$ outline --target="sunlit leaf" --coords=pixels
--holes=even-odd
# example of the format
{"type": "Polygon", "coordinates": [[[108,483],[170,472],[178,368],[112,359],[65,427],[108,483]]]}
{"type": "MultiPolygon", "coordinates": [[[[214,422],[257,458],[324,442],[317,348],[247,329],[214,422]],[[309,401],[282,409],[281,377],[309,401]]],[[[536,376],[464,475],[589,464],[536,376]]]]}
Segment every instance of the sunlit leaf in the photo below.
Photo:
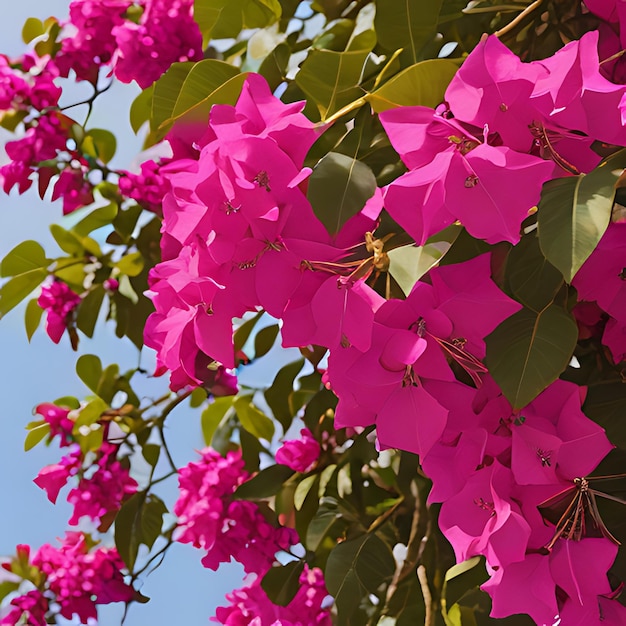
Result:
{"type": "Polygon", "coordinates": [[[201,424],[204,441],[207,446],[211,445],[213,437],[220,423],[233,404],[234,396],[232,396],[214,398],[212,402],[205,408],[201,415],[201,424]]]}
{"type": "Polygon", "coordinates": [[[251,396],[239,396],[233,404],[242,427],[256,437],[270,442],[274,433],[274,425],[271,419],[251,403],[251,396]]]}
{"type": "Polygon", "coordinates": [[[14,247],[4,258],[0,266],[0,277],[7,277],[15,276],[29,271],[47,267],[50,262],[46,257],[45,252],[39,243],[29,240],[21,243],[14,247]]]}
{"type": "Polygon", "coordinates": [[[0,318],[5,315],[22,301],[37,287],[44,281],[48,274],[46,269],[35,269],[25,272],[13,277],[0,288],[0,318]]]}

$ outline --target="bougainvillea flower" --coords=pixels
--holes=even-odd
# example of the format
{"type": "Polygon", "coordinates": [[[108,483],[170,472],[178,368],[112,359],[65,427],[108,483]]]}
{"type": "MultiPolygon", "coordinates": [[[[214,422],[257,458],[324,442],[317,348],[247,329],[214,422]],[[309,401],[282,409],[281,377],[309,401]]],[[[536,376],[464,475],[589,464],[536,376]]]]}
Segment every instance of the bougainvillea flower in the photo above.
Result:
{"type": "Polygon", "coordinates": [[[453,546],[457,560],[461,562],[473,556],[484,554],[490,567],[504,567],[511,563],[523,561],[531,529],[511,497],[514,481],[510,471],[495,460],[491,465],[480,469],[470,475],[463,490],[442,504],[439,520],[439,524],[443,533],[453,546]]]}
{"type": "Polygon", "coordinates": [[[612,591],[606,574],[614,562],[618,549],[617,545],[605,538],[585,538],[580,541],[564,540],[556,543],[550,555],[550,571],[554,581],[560,588],[564,590],[572,601],[582,606],[591,604],[597,606],[597,596],[608,594],[612,591]]]}
{"type": "Polygon", "coordinates": [[[64,332],[73,322],[73,318],[76,309],[81,302],[81,297],[76,293],[66,284],[55,279],[51,284],[43,286],[37,301],[38,305],[47,312],[46,325],[46,332],[54,343],[59,343],[64,332]]]}
{"type": "Polygon", "coordinates": [[[548,558],[544,555],[536,554],[527,554],[522,561],[510,564],[493,572],[490,579],[482,585],[481,589],[489,594],[492,600],[492,608],[490,616],[494,618],[502,618],[521,613],[528,613],[537,624],[555,624],[558,619],[558,609],[555,591],[555,585],[550,571],[548,558]],[[523,588],[524,592],[520,593],[523,588]]]}
{"type": "Polygon", "coordinates": [[[385,192],[385,207],[390,213],[421,246],[431,235],[458,219],[472,235],[493,244],[503,240],[518,243],[520,236],[520,224],[539,200],[542,184],[552,176],[553,165],[538,157],[517,152],[507,147],[490,145],[454,120],[450,120],[424,107],[405,107],[381,113],[380,117],[392,143],[411,170],[389,185],[385,192]],[[415,137],[419,152],[407,146],[407,136],[415,137]],[[515,195],[510,192],[511,188],[517,189],[515,195]],[[430,111],[430,119],[425,115],[430,111]]]}
{"type": "Polygon", "coordinates": [[[532,99],[538,109],[556,124],[564,128],[580,131],[600,141],[620,145],[626,145],[626,130],[624,126],[625,88],[621,85],[615,85],[601,75],[598,56],[598,31],[591,31],[586,33],[578,40],[570,42],[552,56],[537,62],[548,71],[547,75],[539,79],[533,91],[532,99]]]}
{"type": "Polygon", "coordinates": [[[25,594],[12,599],[10,605],[15,607],[0,620],[0,624],[8,626],[16,626],[20,624],[26,623],[32,626],[47,626],[46,615],[49,609],[49,604],[48,600],[40,590],[36,589],[30,591],[25,594]],[[23,621],[24,615],[27,621],[23,621]]]}
{"type": "Polygon", "coordinates": [[[300,431],[300,439],[284,441],[280,448],[276,451],[275,458],[277,463],[287,466],[297,472],[306,472],[310,471],[318,459],[320,454],[321,449],[319,444],[308,429],[306,427],[300,431]]]}

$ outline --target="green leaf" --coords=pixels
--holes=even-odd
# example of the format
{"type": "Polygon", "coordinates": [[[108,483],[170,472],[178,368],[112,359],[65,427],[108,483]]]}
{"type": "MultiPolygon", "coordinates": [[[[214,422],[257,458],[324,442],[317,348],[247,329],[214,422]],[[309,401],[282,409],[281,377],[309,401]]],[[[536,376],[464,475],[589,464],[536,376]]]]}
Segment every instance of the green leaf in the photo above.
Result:
{"type": "Polygon", "coordinates": [[[305,543],[308,550],[315,551],[317,550],[335,523],[342,518],[342,514],[337,505],[336,501],[330,498],[326,498],[309,524],[306,534],[305,543]]]}
{"type": "Polygon", "coordinates": [[[140,541],[150,550],[161,533],[163,521],[163,515],[168,513],[167,507],[159,497],[153,494],[148,494],[145,502],[141,510],[141,528],[140,541]]]}
{"type": "Polygon", "coordinates": [[[140,543],[142,542],[143,537],[141,516],[142,518],[142,510],[146,497],[145,491],[136,493],[124,503],[116,517],[115,524],[115,545],[120,556],[129,570],[132,572],[136,559],[140,543]]]}
{"type": "Polygon", "coordinates": [[[144,260],[140,251],[124,255],[115,265],[120,271],[122,273],[128,276],[136,276],[140,274],[144,267],[144,260]]]}
{"type": "Polygon", "coordinates": [[[226,414],[233,405],[234,396],[216,397],[204,410],[201,415],[201,426],[205,445],[210,446],[212,442],[213,436],[226,414]]]}
{"type": "Polygon", "coordinates": [[[41,268],[31,270],[13,277],[0,288],[0,318],[5,315],[23,300],[37,287],[44,281],[48,274],[46,269],[41,268]]]}
{"type": "Polygon", "coordinates": [[[284,433],[289,427],[293,418],[293,414],[289,402],[289,396],[293,389],[293,384],[296,377],[302,369],[304,365],[304,358],[295,362],[290,363],[281,368],[276,375],[272,384],[264,393],[264,397],[274,416],[279,422],[283,428],[284,433]]]}
{"type": "Polygon", "coordinates": [[[118,209],[117,203],[112,202],[105,206],[97,208],[90,213],[76,224],[71,230],[81,238],[85,238],[86,235],[97,229],[111,224],[117,215],[118,209]]]}
{"type": "Polygon", "coordinates": [[[285,465],[273,464],[262,470],[252,478],[239,486],[234,493],[234,498],[251,500],[260,499],[265,499],[275,495],[279,492],[284,482],[290,478],[295,472],[285,465]]]}
{"type": "Polygon", "coordinates": [[[368,199],[373,196],[377,186],[376,179],[371,169],[363,163],[346,155],[335,152],[331,152],[322,159],[315,168],[309,179],[308,198],[312,205],[314,212],[327,229],[331,235],[336,235],[349,218],[357,214],[363,207],[368,199]]]}
{"type": "Polygon", "coordinates": [[[374,24],[379,44],[388,51],[394,51],[400,48],[404,48],[411,63],[419,62],[422,48],[437,34],[437,28],[443,0],[430,0],[426,2],[413,2],[409,0],[385,0],[383,4],[378,2],[374,24]]]}
{"type": "Polygon", "coordinates": [[[143,124],[149,121],[151,112],[151,105],[153,94],[153,86],[151,85],[140,93],[133,101],[130,108],[130,123],[133,130],[137,135],[143,124]]]}
{"type": "Polygon", "coordinates": [[[258,73],[262,75],[266,80],[271,90],[274,91],[285,79],[287,72],[288,65],[291,54],[291,50],[287,44],[283,42],[277,45],[271,53],[264,59],[259,68],[258,73]]]}
{"type": "Polygon", "coordinates": [[[127,243],[136,227],[139,217],[142,212],[142,208],[138,205],[132,205],[126,209],[119,210],[117,215],[112,222],[115,230],[120,236],[125,243],[127,243]]]}
{"type": "Polygon", "coordinates": [[[40,323],[43,314],[43,310],[37,303],[37,298],[30,300],[27,304],[25,312],[25,328],[29,343],[34,333],[37,329],[40,323]]]}
{"type": "Polygon", "coordinates": [[[142,454],[147,463],[152,467],[156,467],[160,455],[161,447],[160,445],[149,443],[142,446],[142,454]]]}
{"type": "Polygon", "coordinates": [[[609,223],[615,195],[615,184],[621,172],[626,165],[626,150],[621,150],[588,174],[551,180],[544,184],[538,208],[538,229],[540,246],[547,260],[560,270],[569,284],[577,272],[595,248],[605,231],[609,223]]]}
{"type": "Polygon", "coordinates": [[[390,263],[388,271],[398,284],[407,297],[419,279],[437,264],[451,246],[450,242],[442,241],[421,246],[402,246],[389,251],[388,255],[390,263]]]}
{"type": "Polygon", "coordinates": [[[262,328],[257,334],[255,338],[255,358],[260,358],[269,352],[273,346],[278,335],[279,329],[279,325],[275,324],[262,328]]]}
{"type": "Polygon", "coordinates": [[[82,150],[88,155],[98,159],[106,164],[114,157],[117,147],[117,141],[115,135],[111,132],[104,129],[94,128],[86,131],[86,134],[81,145],[82,150]]]}
{"type": "Polygon", "coordinates": [[[257,438],[271,441],[274,434],[274,426],[273,421],[251,403],[251,395],[237,397],[233,404],[242,427],[257,438]]]}
{"type": "Polygon", "coordinates": [[[263,315],[263,312],[259,312],[243,323],[235,330],[233,338],[234,348],[235,352],[242,350],[254,328],[263,315]]]}
{"type": "Polygon", "coordinates": [[[97,285],[93,287],[81,301],[77,312],[76,325],[87,337],[93,337],[95,326],[98,318],[105,293],[103,285],[97,285]]]}
{"type": "Polygon", "coordinates": [[[22,31],[22,38],[25,44],[28,44],[35,39],[40,36],[46,33],[46,29],[42,21],[38,19],[33,17],[29,17],[25,22],[22,31]]]}
{"type": "Polygon", "coordinates": [[[318,107],[322,120],[325,120],[348,105],[356,101],[360,101],[363,95],[363,90],[359,87],[365,62],[369,54],[367,50],[344,52],[311,49],[295,79],[296,83],[300,88],[318,107]]]}
{"type": "Polygon", "coordinates": [[[46,268],[50,262],[46,257],[45,252],[41,245],[34,241],[28,240],[19,244],[10,251],[4,258],[0,266],[0,277],[7,277],[16,276],[40,268],[46,268]]]}
{"type": "Polygon", "coordinates": [[[553,304],[538,313],[528,309],[523,309],[500,324],[486,339],[487,353],[486,362],[490,372],[514,408],[521,408],[528,404],[563,372],[569,363],[578,338],[578,327],[572,316],[563,309],[553,304]]]}
{"type": "Polygon", "coordinates": [[[31,449],[44,439],[50,432],[50,424],[46,422],[43,422],[31,429],[29,431],[25,439],[24,446],[25,451],[29,451],[31,449]]]}
{"type": "MultiPolygon", "coordinates": [[[[75,257],[79,257],[84,255],[85,251],[96,257],[100,257],[103,253],[96,241],[89,237],[83,237],[75,232],[75,227],[73,231],[68,231],[55,223],[50,226],[50,232],[61,249],[65,252],[75,257]]],[[[84,220],[89,220],[91,214],[84,218],[84,220]]],[[[85,227],[89,226],[89,221],[86,222],[85,227]]]]}
{"type": "Polygon", "coordinates": [[[446,59],[432,59],[417,63],[407,68],[392,78],[381,87],[365,96],[374,111],[380,113],[388,109],[404,106],[410,106],[419,105],[434,108],[443,101],[445,92],[450,82],[458,70],[458,64],[446,59]]]}
{"type": "Polygon", "coordinates": [[[308,494],[318,479],[319,474],[313,474],[305,478],[299,482],[296,488],[294,495],[294,505],[297,510],[301,509],[308,494]]]}
{"type": "Polygon", "coordinates": [[[390,548],[382,539],[375,534],[366,534],[356,539],[345,541],[337,545],[329,555],[325,570],[325,580],[328,591],[334,598],[341,618],[349,619],[363,597],[370,593],[374,593],[381,584],[392,577],[395,570],[395,561],[390,548]]]}
{"type": "Polygon", "coordinates": [[[13,592],[18,590],[20,586],[20,582],[15,582],[10,580],[6,580],[0,583],[0,602],[8,595],[13,592]]]}
{"type": "Polygon", "coordinates": [[[261,586],[271,601],[278,606],[287,606],[293,599],[300,588],[299,578],[303,571],[305,565],[304,561],[295,561],[282,565],[275,565],[266,573],[261,582],[261,586]]]}
{"type": "Polygon", "coordinates": [[[547,261],[541,250],[537,236],[533,233],[522,238],[518,245],[512,248],[507,258],[506,275],[510,288],[517,300],[532,310],[540,311],[552,302],[563,283],[563,277],[560,271],[547,261]]]}
{"type": "Polygon", "coordinates": [[[621,379],[613,382],[603,381],[589,385],[583,408],[586,415],[605,429],[608,438],[614,445],[626,450],[626,430],[624,426],[624,415],[626,415],[626,386],[621,379]]]}
{"type": "Polygon", "coordinates": [[[100,357],[90,354],[86,354],[79,357],[76,364],[76,373],[84,384],[92,391],[97,394],[98,386],[103,372],[100,357]]]}
{"type": "Polygon", "coordinates": [[[173,122],[185,115],[193,113],[195,119],[208,120],[208,112],[213,104],[229,104],[234,105],[240,93],[242,84],[247,75],[239,73],[239,69],[227,63],[211,59],[197,62],[174,63],[162,77],[155,83],[152,103],[151,128],[156,131],[158,137],[164,136],[173,122]]]}

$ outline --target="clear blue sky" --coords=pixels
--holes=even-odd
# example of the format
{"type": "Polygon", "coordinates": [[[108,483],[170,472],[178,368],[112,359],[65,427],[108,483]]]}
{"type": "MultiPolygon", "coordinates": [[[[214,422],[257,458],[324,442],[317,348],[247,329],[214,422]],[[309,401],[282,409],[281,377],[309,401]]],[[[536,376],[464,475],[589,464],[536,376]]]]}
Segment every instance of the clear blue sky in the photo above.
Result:
{"type": "MultiPolygon", "coordinates": [[[[23,307],[19,307],[0,320],[0,388],[3,404],[0,418],[0,555],[13,554],[16,543],[29,543],[35,548],[44,543],[52,543],[68,529],[69,508],[61,496],[56,506],[49,503],[44,493],[32,483],[40,468],[61,458],[58,448],[39,446],[28,453],[23,452],[24,427],[31,418],[34,405],[66,395],[84,396],[89,393],[74,373],[74,364],[78,355],[72,352],[66,336],[58,346],[53,344],[41,327],[28,345],[23,325],[23,307]]],[[[216,606],[224,603],[224,593],[241,585],[241,571],[238,566],[222,567],[217,574],[204,569],[199,562],[202,554],[189,546],[175,546],[169,553],[163,566],[146,579],[142,592],[152,598],[148,605],[132,607],[125,626],[176,624],[191,626],[207,623],[216,606]]],[[[60,203],[43,203],[34,192],[21,197],[0,195],[0,259],[17,243],[27,239],[41,241],[50,257],[58,252],[48,231],[49,223],[62,223],[60,203]]],[[[91,126],[110,128],[118,136],[118,154],[113,166],[128,168],[140,146],[127,121],[128,106],[138,89],[119,85],[105,94],[98,102],[91,119],[91,126]]],[[[23,22],[30,16],[45,18],[52,15],[62,18],[68,14],[69,0],[22,0],[5,4],[0,25],[0,53],[15,55],[23,51],[20,33],[23,22]]],[[[179,466],[195,458],[194,450],[203,448],[198,415],[181,408],[170,417],[171,446],[175,460],[179,466]]],[[[117,362],[124,368],[135,367],[138,354],[128,341],[116,339],[110,329],[102,328],[94,341],[82,339],[79,353],[97,353],[105,364],[117,362]]],[[[117,607],[102,610],[100,626],[114,626],[120,623],[121,610],[117,607]]],[[[171,507],[176,495],[176,483],[160,493],[171,507]]]]}

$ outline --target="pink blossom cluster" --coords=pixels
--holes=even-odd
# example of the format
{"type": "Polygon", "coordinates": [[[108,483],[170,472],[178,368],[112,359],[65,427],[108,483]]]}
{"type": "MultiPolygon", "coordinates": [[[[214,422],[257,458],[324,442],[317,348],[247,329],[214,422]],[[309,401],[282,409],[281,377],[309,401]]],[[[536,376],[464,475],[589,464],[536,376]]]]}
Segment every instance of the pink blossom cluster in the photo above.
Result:
{"type": "Polygon", "coordinates": [[[447,88],[444,105],[435,111],[426,107],[402,107],[383,112],[380,119],[393,145],[410,171],[391,183],[385,190],[385,207],[399,224],[420,244],[456,220],[460,221],[472,236],[490,243],[520,241],[520,224],[538,203],[543,183],[556,177],[589,172],[600,162],[600,155],[591,149],[595,141],[626,146],[626,130],[622,121],[626,110],[625,87],[610,82],[601,75],[597,49],[598,31],[590,31],[579,40],[568,44],[550,58],[525,64],[494,36],[485,38],[469,55],[447,88]]]}
{"type": "Polygon", "coordinates": [[[311,569],[306,566],[299,579],[300,588],[291,602],[286,607],[278,606],[270,601],[262,588],[258,577],[252,584],[242,589],[236,590],[226,596],[230,603],[229,607],[217,607],[216,615],[211,621],[230,626],[331,626],[332,622],[329,610],[323,606],[328,594],[325,588],[322,570],[315,568],[311,569]]]}
{"type": "Polygon", "coordinates": [[[622,53],[626,43],[626,8],[621,0],[586,0],[585,5],[589,11],[599,18],[597,29],[599,34],[598,49],[599,56],[602,62],[601,73],[610,81],[622,84],[626,83],[626,60],[622,53]]]}
{"type": "Polygon", "coordinates": [[[140,167],[140,173],[136,174],[128,171],[122,171],[118,182],[120,193],[134,200],[144,209],[160,215],[162,212],[162,205],[163,199],[168,190],[168,186],[167,179],[159,173],[161,165],[153,160],[149,160],[142,163],[140,167]]]}
{"type": "MultiPolygon", "coordinates": [[[[115,548],[91,547],[90,540],[84,533],[68,532],[59,547],[46,544],[39,548],[30,561],[42,577],[37,588],[12,600],[11,605],[15,607],[0,623],[12,626],[23,623],[22,618],[26,617],[27,623],[33,626],[45,626],[47,613],[52,612],[52,604],[59,606],[53,610],[69,621],[76,615],[82,623],[97,618],[97,605],[130,601],[134,595],[134,589],[125,583],[122,571],[124,565],[115,548]]],[[[18,554],[28,562],[30,550],[28,546],[18,546],[18,554]]],[[[10,563],[2,566],[11,571],[10,563]]]]}
{"type": "Polygon", "coordinates": [[[120,446],[104,441],[96,453],[83,453],[73,434],[74,420],[70,416],[70,410],[48,403],[37,405],[36,411],[50,426],[50,440],[59,435],[60,446],[69,448],[68,452],[59,462],[42,468],[34,481],[41,489],[45,490],[49,500],[55,504],[60,491],[71,477],[78,476],[77,485],[69,492],[67,500],[75,507],[69,525],[77,525],[83,516],[107,525],[105,518],[120,509],[124,501],[137,491],[137,483],[129,474],[128,467],[117,458],[120,446]]]}
{"type": "Polygon", "coordinates": [[[79,80],[87,80],[96,84],[100,67],[109,65],[118,79],[126,83],[134,80],[144,89],[160,77],[175,62],[202,59],[202,37],[198,25],[193,19],[193,0],[141,0],[137,2],[130,0],[75,0],[70,5],[70,17],[63,25],[67,34],[62,40],[60,51],[53,61],[65,77],[72,69],[79,80]],[[132,16],[138,8],[141,12],[137,22],[132,16]]]}
{"type": "Polygon", "coordinates": [[[27,54],[18,59],[12,60],[5,55],[0,55],[0,111],[29,111],[33,109],[40,112],[47,108],[57,106],[62,89],[53,83],[57,75],[53,68],[41,68],[41,60],[31,54],[27,54]]]}
{"type": "Polygon", "coordinates": [[[81,297],[77,294],[65,283],[59,280],[54,280],[51,283],[42,287],[40,295],[37,300],[37,305],[47,312],[46,323],[46,332],[54,343],[59,343],[66,329],[74,325],[75,312],[81,301],[81,297]]]}
{"type": "Polygon", "coordinates": [[[175,537],[178,542],[187,543],[207,551],[201,562],[205,567],[215,570],[220,564],[234,559],[242,564],[246,572],[263,575],[274,563],[276,553],[287,549],[299,541],[297,534],[293,529],[271,525],[263,515],[256,503],[232,498],[236,488],[250,477],[244,468],[241,451],[231,451],[224,457],[211,448],[205,448],[201,453],[201,461],[190,463],[179,471],[179,483],[180,495],[173,509],[178,518],[178,526],[175,537]]]}
{"type": "Polygon", "coordinates": [[[308,472],[314,467],[320,455],[321,449],[319,444],[307,427],[300,431],[300,439],[284,441],[280,448],[276,451],[275,459],[278,464],[285,465],[297,472],[308,472]]]}

